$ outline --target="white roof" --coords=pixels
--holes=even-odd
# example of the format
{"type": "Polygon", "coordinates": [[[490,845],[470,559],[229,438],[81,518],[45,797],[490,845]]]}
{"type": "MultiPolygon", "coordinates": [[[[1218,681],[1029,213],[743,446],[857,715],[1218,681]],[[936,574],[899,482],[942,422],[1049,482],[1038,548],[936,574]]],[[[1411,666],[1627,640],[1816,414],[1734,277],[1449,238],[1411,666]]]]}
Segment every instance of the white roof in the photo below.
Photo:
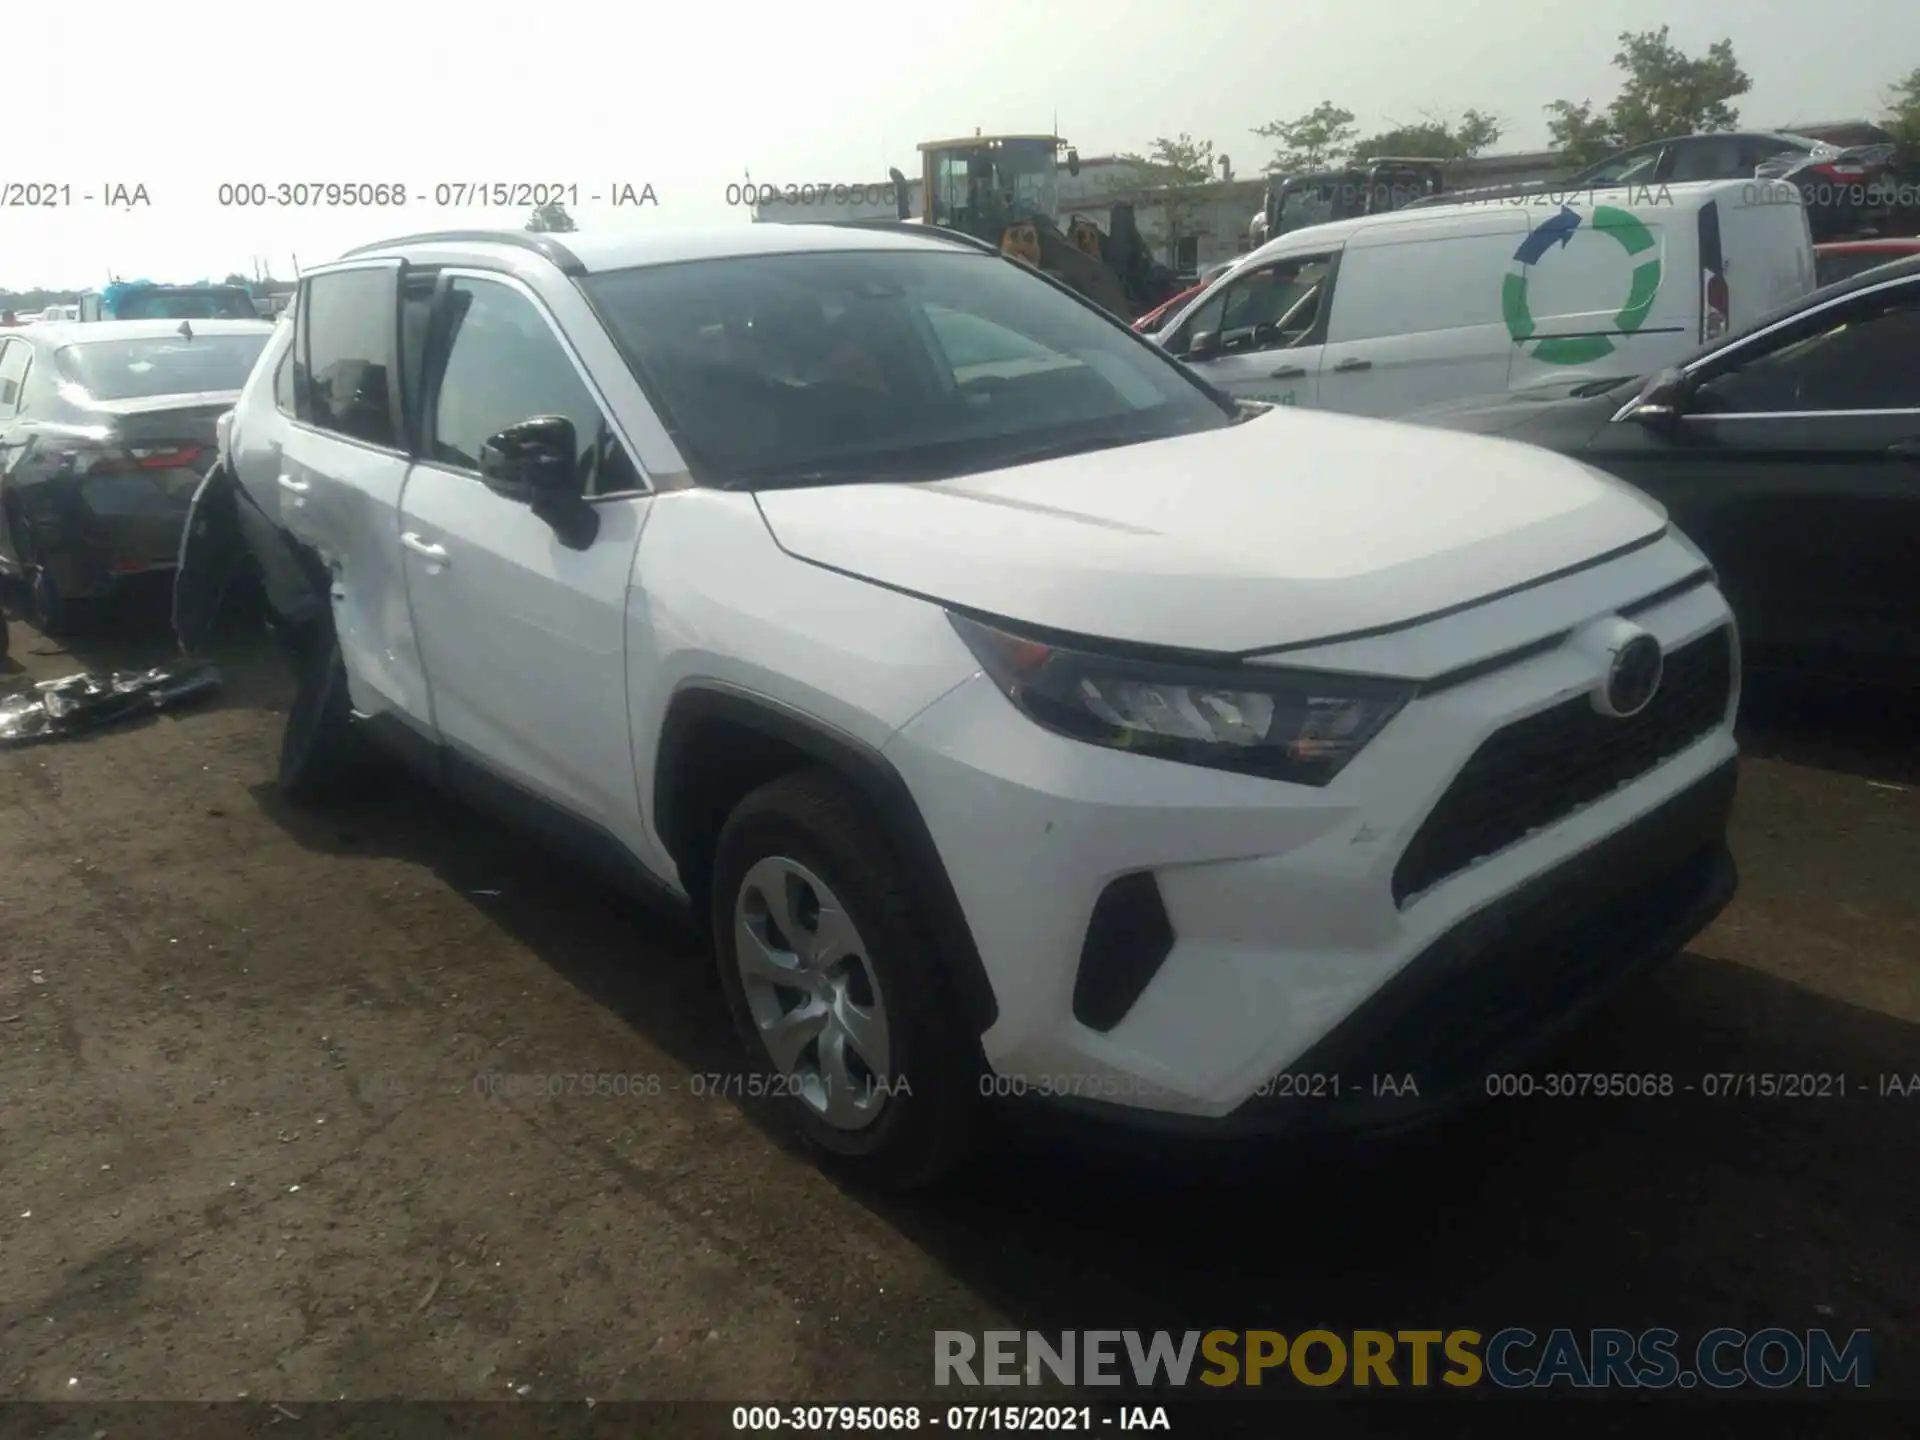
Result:
{"type": "Polygon", "coordinates": [[[1773,183],[1747,178],[1558,191],[1549,184],[1543,191],[1447,203],[1444,195],[1433,205],[1291,229],[1240,260],[1242,265],[1264,256],[1290,254],[1299,249],[1343,245],[1357,236],[1401,229],[1441,230],[1459,233],[1528,229],[1556,213],[1561,204],[1577,211],[1590,204],[1612,204],[1651,219],[1671,210],[1690,211],[1731,192],[1751,202],[1756,187],[1773,183]]]}
{"type": "MultiPolygon", "coordinates": [[[[907,230],[832,225],[755,222],[697,229],[650,228],[629,232],[569,232],[544,235],[578,259],[589,273],[701,259],[815,251],[947,249],[947,242],[907,230]]],[[[439,251],[494,248],[483,232],[458,232],[458,238],[402,237],[357,249],[355,259],[401,250],[428,249],[439,251]]],[[[500,230],[498,244],[524,256],[527,231],[500,230]]]]}

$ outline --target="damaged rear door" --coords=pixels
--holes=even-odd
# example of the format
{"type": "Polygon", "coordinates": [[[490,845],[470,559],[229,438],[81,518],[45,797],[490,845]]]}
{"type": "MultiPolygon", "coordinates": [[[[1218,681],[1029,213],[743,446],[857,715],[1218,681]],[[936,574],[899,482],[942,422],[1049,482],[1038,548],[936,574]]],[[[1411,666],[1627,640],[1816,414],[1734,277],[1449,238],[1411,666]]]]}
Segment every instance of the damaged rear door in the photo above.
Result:
{"type": "Polygon", "coordinates": [[[433,716],[405,590],[399,535],[399,505],[410,461],[402,370],[401,307],[402,261],[351,261],[310,273],[301,284],[293,338],[296,417],[287,426],[276,483],[282,525],[318,556],[328,576],[334,630],[345,663],[353,706],[362,716],[391,715],[430,730],[433,716]]]}

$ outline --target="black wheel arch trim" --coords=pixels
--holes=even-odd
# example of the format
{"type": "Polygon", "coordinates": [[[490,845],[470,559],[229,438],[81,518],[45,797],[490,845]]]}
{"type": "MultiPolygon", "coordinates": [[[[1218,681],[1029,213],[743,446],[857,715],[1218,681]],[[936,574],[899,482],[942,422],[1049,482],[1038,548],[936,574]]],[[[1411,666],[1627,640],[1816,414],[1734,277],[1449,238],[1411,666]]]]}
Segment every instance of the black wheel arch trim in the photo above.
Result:
{"type": "Polygon", "coordinates": [[[998,1020],[998,1004],[964,911],[924,817],[899,771],[873,746],[802,713],[746,691],[710,682],[691,682],[678,688],[670,699],[657,744],[653,796],[655,831],[677,863],[695,820],[687,807],[695,794],[681,785],[689,768],[678,762],[706,723],[738,725],[795,748],[848,782],[871,805],[897,847],[917,891],[931,908],[934,935],[952,992],[975,1039],[998,1020]]]}

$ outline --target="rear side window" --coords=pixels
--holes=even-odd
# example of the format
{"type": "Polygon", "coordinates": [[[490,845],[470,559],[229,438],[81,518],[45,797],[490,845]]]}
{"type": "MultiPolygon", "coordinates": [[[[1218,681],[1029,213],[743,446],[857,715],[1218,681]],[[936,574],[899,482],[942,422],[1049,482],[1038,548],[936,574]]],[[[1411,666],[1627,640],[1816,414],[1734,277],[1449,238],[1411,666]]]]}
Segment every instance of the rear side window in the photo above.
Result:
{"type": "Polygon", "coordinates": [[[308,279],[303,300],[295,384],[307,397],[312,425],[343,437],[390,449],[403,449],[402,430],[392,400],[397,332],[397,268],[380,267],[333,272],[308,279]]]}

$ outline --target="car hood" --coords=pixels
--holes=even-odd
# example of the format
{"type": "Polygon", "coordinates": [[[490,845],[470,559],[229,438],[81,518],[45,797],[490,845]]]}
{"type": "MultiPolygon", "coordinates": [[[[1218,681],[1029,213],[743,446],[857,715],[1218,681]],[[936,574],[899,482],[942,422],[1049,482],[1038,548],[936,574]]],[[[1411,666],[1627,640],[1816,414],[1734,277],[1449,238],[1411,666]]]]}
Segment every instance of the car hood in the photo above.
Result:
{"type": "Polygon", "coordinates": [[[934,482],[856,484],[763,492],[756,498],[779,545],[798,558],[953,606],[1033,626],[1127,642],[1218,652],[1249,652],[1403,624],[1535,581],[1660,533],[1665,515],[1644,497],[1578,462],[1519,444],[1311,411],[1275,410],[1226,429],[934,482]]]}

